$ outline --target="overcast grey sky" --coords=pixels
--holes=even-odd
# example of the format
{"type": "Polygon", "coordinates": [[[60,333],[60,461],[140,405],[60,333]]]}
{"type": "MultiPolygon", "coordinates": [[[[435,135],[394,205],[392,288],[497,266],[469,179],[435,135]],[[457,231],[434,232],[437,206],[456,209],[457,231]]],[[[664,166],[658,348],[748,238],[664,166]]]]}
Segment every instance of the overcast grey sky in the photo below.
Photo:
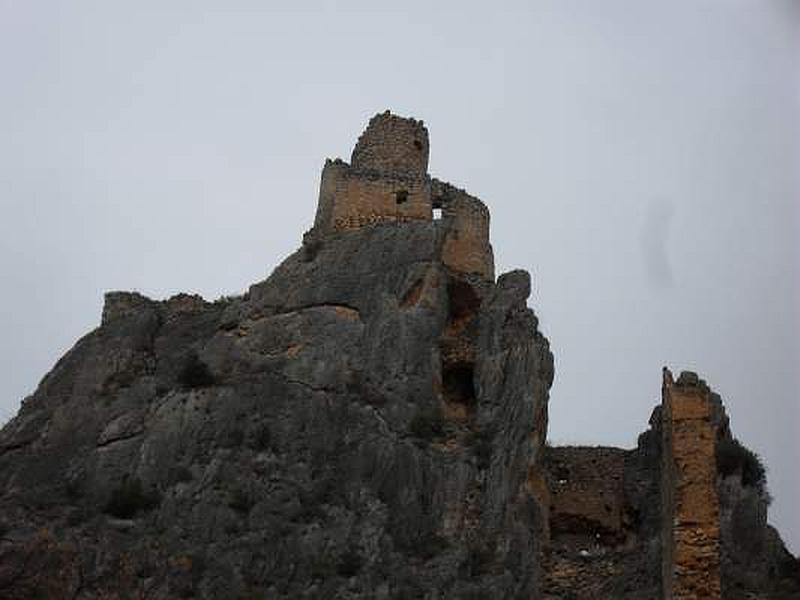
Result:
{"type": "Polygon", "coordinates": [[[320,170],[327,155],[346,158],[370,115],[385,109],[426,120],[431,136],[431,173],[479,195],[490,207],[498,272],[521,266],[534,275],[534,308],[556,356],[556,378],[551,395],[550,437],[556,442],[633,446],[660,395],[661,365],[697,370],[724,396],[735,433],[765,458],[775,502],[770,515],[796,552],[800,551],[798,360],[800,356],[800,214],[800,3],[792,0],[572,1],[478,2],[373,2],[0,1],[0,331],[0,413],[7,419],[61,354],[99,322],[103,291],[132,288],[159,299],[184,290],[210,298],[243,291],[297,247],[313,220],[320,170]]]}

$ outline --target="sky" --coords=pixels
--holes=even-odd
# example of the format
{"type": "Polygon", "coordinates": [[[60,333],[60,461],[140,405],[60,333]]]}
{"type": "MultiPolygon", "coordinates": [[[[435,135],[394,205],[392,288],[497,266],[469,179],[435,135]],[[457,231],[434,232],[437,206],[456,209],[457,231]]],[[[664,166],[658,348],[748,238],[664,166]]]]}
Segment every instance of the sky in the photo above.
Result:
{"type": "Polygon", "coordinates": [[[549,436],[552,442],[634,446],[660,396],[661,367],[696,370],[724,397],[734,433],[765,460],[774,501],[770,516],[796,554],[800,548],[800,481],[795,475],[800,457],[800,371],[800,71],[800,2],[781,0],[438,2],[140,2],[0,0],[0,365],[0,422],[9,419],[51,366],[78,338],[98,325],[105,290],[135,290],[158,299],[186,290],[210,299],[243,292],[298,247],[314,216],[321,168],[326,157],[348,157],[358,135],[372,114],[385,110],[426,120],[431,140],[430,174],[465,188],[488,204],[498,273],[517,267],[532,272],[534,292],[530,301],[555,354],[556,378],[551,392],[549,436]]]}

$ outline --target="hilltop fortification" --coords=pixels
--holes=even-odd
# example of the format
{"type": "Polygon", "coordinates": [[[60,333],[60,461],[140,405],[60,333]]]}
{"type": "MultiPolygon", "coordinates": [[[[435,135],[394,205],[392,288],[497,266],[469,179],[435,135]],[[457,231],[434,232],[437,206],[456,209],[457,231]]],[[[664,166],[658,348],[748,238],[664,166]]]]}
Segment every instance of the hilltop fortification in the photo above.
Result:
{"type": "Polygon", "coordinates": [[[428,175],[429,135],[423,123],[384,112],[371,119],[347,163],[337,158],[324,164],[315,219],[300,248],[242,296],[210,302],[186,293],[160,302],[132,292],[108,292],[99,326],[79,340],[45,377],[0,434],[0,597],[9,599],[190,598],[504,599],[508,598],[653,600],[660,598],[789,599],[800,595],[800,567],[765,521],[768,496],[759,460],[734,439],[720,400],[696,374],[664,375],[662,400],[635,449],[546,446],[548,403],[554,375],[554,357],[528,302],[532,288],[530,274],[519,269],[495,277],[487,208],[477,197],[428,175]]]}
{"type": "Polygon", "coordinates": [[[430,177],[427,172],[429,151],[428,131],[422,122],[393,115],[387,111],[372,118],[353,150],[350,165],[339,159],[327,161],[323,169],[318,206],[312,235],[319,237],[330,233],[389,223],[399,224],[413,221],[434,222],[441,233],[441,260],[449,269],[467,275],[475,275],[488,280],[494,280],[494,262],[489,237],[489,211],[481,201],[455,186],[430,177]]]}

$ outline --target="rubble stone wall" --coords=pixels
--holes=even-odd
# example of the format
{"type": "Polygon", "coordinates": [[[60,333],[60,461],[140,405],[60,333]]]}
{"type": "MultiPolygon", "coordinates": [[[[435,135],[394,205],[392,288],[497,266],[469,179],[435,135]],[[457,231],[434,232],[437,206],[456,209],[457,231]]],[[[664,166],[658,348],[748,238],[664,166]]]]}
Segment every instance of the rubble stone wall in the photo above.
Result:
{"type": "Polygon", "coordinates": [[[422,121],[396,116],[387,111],[376,115],[371,119],[366,130],[360,137],[352,153],[351,163],[354,168],[387,172],[414,174],[422,177],[428,172],[429,142],[428,133],[422,121]]]}
{"type": "Polygon", "coordinates": [[[442,253],[442,262],[457,272],[477,274],[486,279],[494,279],[494,267],[493,252],[489,240],[489,228],[490,222],[489,211],[483,203],[461,191],[450,199],[443,207],[446,230],[442,253]]]}
{"type": "Polygon", "coordinates": [[[721,598],[719,502],[716,486],[715,446],[717,435],[709,389],[700,381],[674,381],[670,372],[665,369],[663,384],[663,455],[662,475],[663,537],[662,578],[663,596],[665,600],[693,599],[700,598],[711,600],[721,598]]]}
{"type": "Polygon", "coordinates": [[[414,220],[432,220],[429,180],[422,178],[405,177],[400,174],[395,174],[359,171],[342,162],[327,162],[322,175],[320,197],[315,226],[322,231],[340,231],[360,228],[365,226],[391,222],[404,222],[414,220]]]}
{"type": "Polygon", "coordinates": [[[547,460],[551,499],[550,526],[553,536],[585,538],[593,543],[611,545],[622,542],[625,538],[624,523],[625,501],[623,482],[626,451],[615,448],[558,447],[548,449],[547,460]]]}

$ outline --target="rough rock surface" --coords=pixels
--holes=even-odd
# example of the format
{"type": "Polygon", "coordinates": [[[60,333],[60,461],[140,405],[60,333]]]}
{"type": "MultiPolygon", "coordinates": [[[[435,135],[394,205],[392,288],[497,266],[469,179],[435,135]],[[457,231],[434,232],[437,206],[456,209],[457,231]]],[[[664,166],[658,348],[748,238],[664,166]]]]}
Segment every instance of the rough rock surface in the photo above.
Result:
{"type": "Polygon", "coordinates": [[[408,598],[525,597],[536,593],[539,508],[525,489],[527,472],[545,438],[547,393],[553,377],[553,358],[526,302],[531,287],[527,273],[516,271],[476,286],[481,297],[474,321],[476,352],[473,399],[443,392],[439,342],[452,318],[454,281],[438,259],[440,237],[435,223],[384,225],[341,234],[293,254],[264,282],[253,286],[245,297],[215,304],[184,296],[158,303],[135,295],[116,294],[108,298],[103,325],[86,336],[59,362],[0,435],[0,513],[4,522],[0,558],[0,595],[6,598],[195,597],[218,598],[408,598]]]}

